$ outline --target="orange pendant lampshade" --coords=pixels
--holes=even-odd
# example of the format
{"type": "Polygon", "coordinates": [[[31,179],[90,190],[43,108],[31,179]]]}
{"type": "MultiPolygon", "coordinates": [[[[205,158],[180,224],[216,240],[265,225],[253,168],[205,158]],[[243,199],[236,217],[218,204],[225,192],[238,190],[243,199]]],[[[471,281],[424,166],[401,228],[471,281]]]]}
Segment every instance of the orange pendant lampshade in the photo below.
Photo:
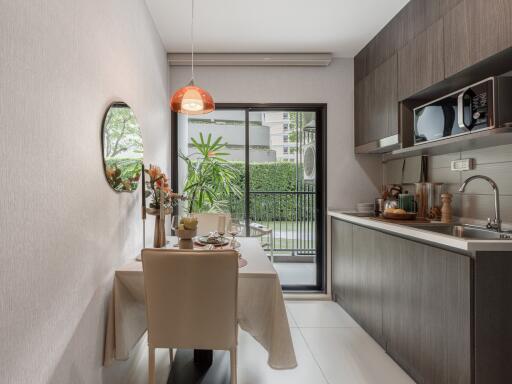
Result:
{"type": "Polygon", "coordinates": [[[194,85],[194,4],[194,0],[191,0],[191,40],[192,44],[191,55],[191,65],[192,79],[188,85],[177,90],[172,97],[170,101],[171,111],[191,115],[196,115],[205,114],[214,111],[215,107],[213,99],[207,91],[194,85]]]}
{"type": "Polygon", "coordinates": [[[189,115],[196,115],[209,113],[215,110],[215,105],[212,97],[207,91],[194,85],[192,80],[188,85],[177,90],[172,97],[170,103],[171,109],[173,112],[177,112],[189,115]]]}

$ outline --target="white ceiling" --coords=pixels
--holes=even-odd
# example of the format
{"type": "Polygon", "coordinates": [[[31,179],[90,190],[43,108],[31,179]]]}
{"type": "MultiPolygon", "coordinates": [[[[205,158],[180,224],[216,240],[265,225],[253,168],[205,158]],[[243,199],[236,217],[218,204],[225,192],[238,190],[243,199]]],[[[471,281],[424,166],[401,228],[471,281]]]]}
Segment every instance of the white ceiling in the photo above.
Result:
{"type": "MultiPolygon", "coordinates": [[[[409,0],[195,0],[195,38],[196,52],[209,53],[242,53],[253,52],[276,53],[331,52],[337,57],[352,57],[363,48],[378,32],[409,0]]],[[[168,52],[190,52],[190,42],[191,0],[145,0],[168,52]]]]}

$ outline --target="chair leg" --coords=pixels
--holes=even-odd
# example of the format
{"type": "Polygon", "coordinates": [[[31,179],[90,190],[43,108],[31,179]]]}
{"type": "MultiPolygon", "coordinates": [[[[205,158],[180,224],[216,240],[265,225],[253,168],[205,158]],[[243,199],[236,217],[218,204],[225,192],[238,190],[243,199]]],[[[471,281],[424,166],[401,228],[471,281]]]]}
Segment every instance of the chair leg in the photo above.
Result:
{"type": "Polygon", "coordinates": [[[237,382],[237,347],[235,347],[230,350],[231,375],[231,379],[230,383],[232,384],[236,384],[237,382]]]}
{"type": "Polygon", "coordinates": [[[148,348],[148,384],[155,384],[155,348],[154,348],[150,346],[148,348]]]}
{"type": "Polygon", "coordinates": [[[273,231],[271,231],[270,234],[270,238],[271,254],[271,263],[274,264],[274,244],[273,235],[273,231]]]}
{"type": "Polygon", "coordinates": [[[169,354],[170,362],[171,368],[174,360],[173,349],[174,348],[169,348],[169,354]]]}

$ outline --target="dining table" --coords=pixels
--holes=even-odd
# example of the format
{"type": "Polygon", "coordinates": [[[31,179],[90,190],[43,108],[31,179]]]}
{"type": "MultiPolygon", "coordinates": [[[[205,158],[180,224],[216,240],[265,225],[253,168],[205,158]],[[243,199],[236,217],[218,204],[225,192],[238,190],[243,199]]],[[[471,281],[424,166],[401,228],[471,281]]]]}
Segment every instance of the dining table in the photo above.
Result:
{"type": "MultiPolygon", "coordinates": [[[[285,304],[279,277],[257,238],[242,237],[238,239],[240,256],[247,262],[240,263],[238,290],[238,321],[240,328],[249,333],[268,353],[267,363],[273,369],[291,369],[297,366],[296,358],[290,331],[285,304]]],[[[109,305],[104,352],[104,365],[109,366],[116,360],[128,360],[131,351],[147,330],[143,271],[141,261],[133,260],[115,270],[112,294],[109,305]]],[[[165,248],[175,248],[178,242],[176,237],[169,236],[165,248]]],[[[197,247],[207,251],[207,247],[197,247]]]]}

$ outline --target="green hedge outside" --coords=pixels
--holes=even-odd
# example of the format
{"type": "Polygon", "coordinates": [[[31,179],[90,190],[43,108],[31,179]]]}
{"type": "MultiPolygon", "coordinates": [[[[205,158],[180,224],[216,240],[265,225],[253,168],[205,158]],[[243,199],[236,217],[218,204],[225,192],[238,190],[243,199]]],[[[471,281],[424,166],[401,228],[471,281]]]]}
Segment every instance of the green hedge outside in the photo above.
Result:
{"type": "MultiPolygon", "coordinates": [[[[266,220],[277,221],[312,220],[314,216],[315,203],[312,196],[293,195],[283,194],[251,194],[250,198],[251,214],[251,220],[258,221],[266,220]]],[[[290,162],[272,162],[268,163],[254,163],[249,165],[250,179],[250,192],[281,192],[314,191],[314,187],[304,185],[302,167],[290,162]],[[300,178],[297,186],[297,176],[300,178]]],[[[242,218],[244,209],[244,199],[231,196],[224,196],[220,199],[227,201],[229,210],[234,217],[242,218]]],[[[245,162],[230,162],[230,164],[239,170],[240,175],[237,182],[242,192],[245,188],[245,162]]]]}

